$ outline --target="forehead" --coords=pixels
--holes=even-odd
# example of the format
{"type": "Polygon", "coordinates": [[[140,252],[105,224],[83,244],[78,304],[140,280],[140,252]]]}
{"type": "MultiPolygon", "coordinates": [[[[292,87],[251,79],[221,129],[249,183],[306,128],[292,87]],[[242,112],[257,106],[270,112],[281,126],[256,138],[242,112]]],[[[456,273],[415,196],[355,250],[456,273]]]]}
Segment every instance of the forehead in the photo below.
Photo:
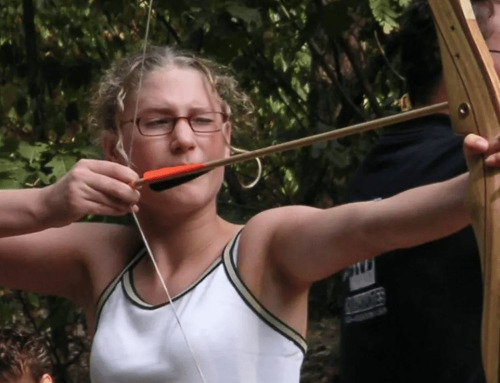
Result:
{"type": "Polygon", "coordinates": [[[194,108],[207,108],[214,107],[217,103],[217,98],[211,86],[205,76],[200,72],[191,68],[167,67],[169,68],[160,68],[151,72],[144,77],[142,86],[139,92],[139,108],[162,106],[164,107],[181,108],[191,107],[194,108]]]}

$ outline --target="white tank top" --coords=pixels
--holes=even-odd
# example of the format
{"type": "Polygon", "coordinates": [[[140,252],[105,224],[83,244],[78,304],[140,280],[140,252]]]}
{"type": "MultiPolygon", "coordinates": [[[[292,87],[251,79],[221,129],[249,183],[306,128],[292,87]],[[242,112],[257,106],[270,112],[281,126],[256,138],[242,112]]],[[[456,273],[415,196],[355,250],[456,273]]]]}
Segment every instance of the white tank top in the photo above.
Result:
{"type": "MultiPolygon", "coordinates": [[[[182,325],[207,383],[299,383],[300,369],[306,349],[304,338],[269,312],[259,303],[240,279],[236,266],[237,251],[239,240],[239,233],[226,247],[221,257],[195,282],[173,300],[182,325]]],[[[153,306],[143,301],[134,287],[131,271],[145,253],[141,252],[105,290],[100,298],[97,313],[97,328],[93,341],[90,360],[91,379],[93,383],[203,383],[169,304],[153,306]]]]}

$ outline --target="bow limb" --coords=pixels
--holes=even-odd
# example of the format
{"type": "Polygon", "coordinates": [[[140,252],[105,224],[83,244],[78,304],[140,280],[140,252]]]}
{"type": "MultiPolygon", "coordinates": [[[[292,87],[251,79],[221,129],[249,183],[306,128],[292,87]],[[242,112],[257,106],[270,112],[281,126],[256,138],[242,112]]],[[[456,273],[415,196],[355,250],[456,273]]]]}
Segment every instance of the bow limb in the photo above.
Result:
{"type": "MultiPolygon", "coordinates": [[[[448,96],[450,115],[454,131],[459,134],[475,133],[492,141],[500,130],[500,83],[494,68],[492,58],[479,29],[469,0],[429,0],[438,34],[445,82],[448,96]]],[[[467,158],[470,175],[466,204],[471,214],[473,226],[480,252],[483,281],[483,298],[482,341],[481,350],[487,383],[499,383],[500,335],[500,218],[497,213],[500,202],[498,191],[500,190],[500,178],[497,171],[487,167],[481,158],[467,158]]]]}

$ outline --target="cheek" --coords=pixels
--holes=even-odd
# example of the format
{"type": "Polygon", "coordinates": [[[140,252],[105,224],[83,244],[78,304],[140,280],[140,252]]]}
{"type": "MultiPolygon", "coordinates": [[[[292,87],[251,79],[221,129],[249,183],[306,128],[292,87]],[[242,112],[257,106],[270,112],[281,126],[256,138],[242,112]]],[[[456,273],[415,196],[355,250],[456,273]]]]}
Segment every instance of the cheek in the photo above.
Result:
{"type": "Polygon", "coordinates": [[[140,138],[135,140],[132,143],[132,147],[131,156],[131,167],[140,174],[142,174],[146,171],[156,169],[165,166],[165,154],[167,149],[163,140],[145,140],[140,138]]]}
{"type": "Polygon", "coordinates": [[[231,152],[230,144],[226,141],[222,135],[219,137],[217,137],[217,140],[212,141],[211,145],[211,149],[213,157],[217,159],[228,157],[230,156],[231,152]]]}

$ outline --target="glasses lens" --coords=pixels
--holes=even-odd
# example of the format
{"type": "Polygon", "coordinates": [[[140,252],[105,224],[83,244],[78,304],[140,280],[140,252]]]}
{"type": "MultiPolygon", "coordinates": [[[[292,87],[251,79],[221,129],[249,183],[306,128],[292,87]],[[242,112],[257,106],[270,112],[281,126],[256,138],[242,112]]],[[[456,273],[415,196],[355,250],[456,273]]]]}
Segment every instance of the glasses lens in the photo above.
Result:
{"type": "Polygon", "coordinates": [[[154,136],[163,135],[167,134],[171,132],[173,128],[175,119],[174,117],[166,116],[161,117],[154,117],[141,119],[139,122],[139,129],[142,134],[146,136],[154,136]]]}
{"type": "Polygon", "coordinates": [[[223,114],[216,112],[204,112],[191,116],[190,120],[192,129],[196,132],[204,133],[213,132],[220,130],[223,120],[223,114]]]}

